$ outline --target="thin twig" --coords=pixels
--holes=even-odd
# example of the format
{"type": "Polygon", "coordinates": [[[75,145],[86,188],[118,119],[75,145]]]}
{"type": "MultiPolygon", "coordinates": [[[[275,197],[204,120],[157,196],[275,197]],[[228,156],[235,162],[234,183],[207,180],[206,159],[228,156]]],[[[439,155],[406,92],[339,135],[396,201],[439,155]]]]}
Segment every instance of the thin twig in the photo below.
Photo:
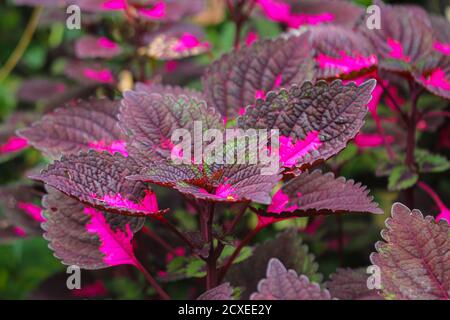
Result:
{"type": "Polygon", "coordinates": [[[0,70],[0,82],[7,78],[10,73],[18,63],[25,52],[34,34],[38,24],[43,8],[42,6],[39,6],[34,9],[31,17],[20,39],[18,44],[4,65],[0,70]]]}
{"type": "Polygon", "coordinates": [[[149,284],[153,287],[160,297],[164,300],[170,300],[171,298],[157,282],[153,277],[137,259],[135,258],[134,260],[136,268],[142,273],[149,284]]]}

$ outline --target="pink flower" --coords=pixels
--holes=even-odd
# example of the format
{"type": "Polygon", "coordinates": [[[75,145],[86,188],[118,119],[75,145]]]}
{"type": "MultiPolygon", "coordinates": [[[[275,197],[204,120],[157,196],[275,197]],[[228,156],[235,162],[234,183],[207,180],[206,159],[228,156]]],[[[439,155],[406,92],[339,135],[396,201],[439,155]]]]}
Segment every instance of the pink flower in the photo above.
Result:
{"type": "Polygon", "coordinates": [[[175,51],[180,52],[193,49],[196,48],[201,47],[205,49],[209,49],[210,46],[208,42],[200,42],[198,38],[194,35],[189,33],[184,33],[178,41],[175,47],[174,48],[175,51]]]}
{"type": "Polygon", "coordinates": [[[249,46],[253,44],[253,43],[259,39],[259,35],[255,32],[252,31],[248,33],[246,38],[245,41],[246,45],[249,46]]]}
{"type": "Polygon", "coordinates": [[[83,70],[83,74],[85,77],[97,82],[104,83],[110,83],[114,82],[113,76],[111,71],[109,69],[95,70],[90,68],[86,68],[83,70]]]}
{"type": "Polygon", "coordinates": [[[305,14],[293,14],[288,17],[286,21],[285,21],[288,26],[292,28],[297,28],[303,25],[315,25],[323,23],[330,22],[334,21],[334,16],[330,13],[325,12],[320,14],[315,15],[305,14]]]}
{"type": "Polygon", "coordinates": [[[349,73],[370,67],[377,64],[378,61],[376,56],[374,55],[367,57],[357,54],[355,54],[352,56],[347,55],[345,51],[340,52],[341,57],[337,58],[331,57],[321,53],[316,59],[319,63],[320,68],[324,69],[327,68],[335,68],[345,73],[349,73]]]}
{"type": "Polygon", "coordinates": [[[441,43],[436,41],[434,44],[434,49],[439,52],[445,55],[450,55],[450,44],[448,43],[441,43]]]}
{"type": "Polygon", "coordinates": [[[436,218],[437,221],[442,219],[447,221],[450,225],[450,209],[447,208],[440,198],[432,188],[425,183],[423,182],[418,182],[418,186],[424,190],[434,201],[438,207],[440,211],[436,218]]]}
{"type": "Polygon", "coordinates": [[[125,0],[106,0],[108,1],[104,1],[101,6],[104,10],[125,10],[127,6],[127,4],[125,0]]]}
{"type": "Polygon", "coordinates": [[[151,9],[143,8],[138,9],[138,12],[147,18],[155,20],[158,20],[166,16],[166,4],[163,1],[156,3],[151,9]]]}
{"type": "Polygon", "coordinates": [[[404,54],[404,50],[400,42],[391,38],[388,38],[388,44],[390,47],[391,48],[390,57],[393,57],[391,58],[402,60],[406,62],[410,62],[411,58],[409,56],[405,56],[404,54]]]}
{"type": "Polygon", "coordinates": [[[257,0],[258,5],[259,5],[267,17],[272,20],[278,22],[283,22],[288,20],[290,16],[290,12],[291,8],[290,8],[289,4],[284,3],[276,0],[257,0]]]}
{"type": "Polygon", "coordinates": [[[28,143],[26,139],[19,137],[15,136],[11,136],[4,144],[0,145],[0,154],[16,152],[20,151],[28,147],[28,143]]]}
{"type": "Polygon", "coordinates": [[[86,226],[86,230],[90,233],[98,235],[101,242],[100,251],[105,255],[103,259],[104,263],[110,266],[129,264],[137,266],[138,263],[134,255],[131,242],[133,237],[133,232],[132,232],[129,224],[127,224],[125,232],[121,231],[120,229],[112,230],[106,220],[102,212],[92,208],[86,207],[84,211],[86,215],[90,216],[90,222],[86,226]]]}
{"type": "Polygon", "coordinates": [[[106,151],[112,154],[116,152],[120,153],[127,158],[128,154],[128,153],[126,149],[126,142],[124,141],[119,140],[111,142],[111,144],[107,144],[104,140],[99,140],[101,141],[95,141],[88,144],[90,148],[94,149],[98,151],[106,151]]]}
{"type": "Polygon", "coordinates": [[[290,167],[296,165],[299,159],[301,159],[312,150],[316,150],[321,144],[318,131],[313,131],[308,133],[304,140],[297,139],[296,144],[292,143],[292,138],[283,136],[280,137],[280,152],[279,150],[280,162],[285,166],[290,167]]]}
{"type": "Polygon", "coordinates": [[[446,74],[445,73],[442,69],[438,68],[437,68],[427,77],[422,77],[422,81],[423,81],[425,85],[436,87],[446,90],[450,90],[450,81],[446,78],[446,74]]]}
{"type": "Polygon", "coordinates": [[[19,201],[17,205],[18,209],[22,210],[26,213],[33,219],[36,221],[41,222],[45,222],[45,220],[43,216],[42,215],[42,208],[32,203],[20,202],[19,201]]]}
{"type": "MultiPolygon", "coordinates": [[[[381,146],[384,144],[384,139],[382,135],[376,134],[367,134],[359,133],[355,138],[355,143],[358,147],[363,148],[371,148],[381,146]]],[[[386,139],[386,143],[391,144],[394,140],[395,139],[391,136],[386,136],[385,139],[386,139]]]]}
{"type": "Polygon", "coordinates": [[[126,198],[120,194],[108,195],[99,198],[94,195],[90,195],[95,199],[102,201],[113,207],[121,208],[125,208],[133,210],[148,212],[146,213],[151,214],[158,212],[159,210],[155,193],[146,189],[144,197],[140,203],[136,203],[126,198]]]}
{"type": "Polygon", "coordinates": [[[118,45],[114,42],[105,37],[100,37],[97,41],[98,46],[109,49],[113,49],[113,50],[118,48],[118,45]]]}
{"type": "MultiPolygon", "coordinates": [[[[272,198],[272,203],[268,206],[267,211],[273,213],[292,212],[298,209],[297,205],[292,205],[288,207],[287,206],[290,200],[288,195],[284,194],[283,190],[281,189],[276,192],[272,198]]],[[[299,198],[301,195],[301,193],[298,193],[299,198]]]]}

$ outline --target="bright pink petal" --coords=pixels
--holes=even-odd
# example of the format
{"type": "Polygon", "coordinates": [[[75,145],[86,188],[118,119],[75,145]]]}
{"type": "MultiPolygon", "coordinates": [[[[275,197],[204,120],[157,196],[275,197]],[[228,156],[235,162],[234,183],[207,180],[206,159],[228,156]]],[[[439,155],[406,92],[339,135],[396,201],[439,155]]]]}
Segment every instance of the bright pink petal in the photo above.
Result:
{"type": "Polygon", "coordinates": [[[441,43],[436,41],[434,44],[434,49],[439,52],[445,55],[450,55],[450,43],[441,43]]]}
{"type": "Polygon", "coordinates": [[[126,1],[127,0],[107,0],[109,1],[104,1],[101,6],[103,10],[125,10],[127,6],[126,1]]]}
{"type": "Polygon", "coordinates": [[[446,78],[446,74],[445,73],[442,69],[438,68],[437,68],[427,77],[422,77],[422,81],[427,85],[436,87],[441,88],[445,90],[450,90],[450,81],[446,78]]]}
{"type": "Polygon", "coordinates": [[[86,298],[92,298],[104,296],[108,293],[106,288],[102,281],[99,280],[95,282],[86,286],[84,286],[80,289],[76,289],[72,291],[72,293],[75,297],[86,298]]]}
{"type": "Polygon", "coordinates": [[[85,208],[84,212],[91,217],[90,223],[86,224],[86,230],[90,233],[97,234],[101,242],[100,251],[105,254],[103,261],[108,265],[113,266],[127,264],[137,266],[138,264],[135,258],[131,242],[133,237],[133,234],[128,223],[126,226],[126,231],[122,232],[120,229],[112,230],[101,212],[91,208],[85,208]]]}
{"type": "Polygon", "coordinates": [[[179,65],[178,61],[172,60],[171,61],[167,61],[165,64],[165,68],[166,72],[171,73],[176,71],[179,65]]]}
{"type": "Polygon", "coordinates": [[[371,67],[372,66],[377,64],[377,56],[373,55],[366,57],[356,54],[352,56],[347,55],[344,51],[340,52],[341,57],[339,58],[330,57],[322,53],[316,58],[319,64],[320,68],[324,69],[327,68],[335,68],[343,72],[348,73],[371,67]]]}
{"type": "Polygon", "coordinates": [[[43,216],[42,215],[42,208],[32,203],[20,202],[19,201],[17,205],[18,209],[22,210],[26,213],[32,218],[36,221],[41,222],[45,222],[45,220],[43,216]]]}
{"type": "MultiPolygon", "coordinates": [[[[289,198],[288,195],[284,194],[282,189],[281,189],[276,192],[272,198],[272,202],[271,203],[267,209],[267,212],[273,213],[292,212],[298,209],[297,205],[293,205],[288,207],[287,206],[289,202],[289,198]]],[[[297,196],[301,196],[300,192],[297,196]]]]}
{"type": "Polygon", "coordinates": [[[259,35],[255,32],[251,31],[252,32],[249,32],[246,38],[245,42],[247,46],[249,46],[253,44],[253,43],[259,39],[259,35]]]}
{"type": "Polygon", "coordinates": [[[319,132],[315,131],[309,133],[304,140],[297,140],[294,145],[292,142],[292,138],[283,136],[280,137],[280,153],[279,151],[280,161],[286,166],[292,166],[296,165],[298,160],[300,159],[308,153],[313,150],[317,150],[321,143],[319,136],[319,132]]]}
{"type": "Polygon", "coordinates": [[[285,21],[289,27],[293,28],[297,28],[303,25],[315,25],[334,21],[334,16],[330,13],[325,12],[320,14],[315,15],[311,14],[291,14],[285,21]]]}
{"type": "Polygon", "coordinates": [[[122,196],[121,194],[109,195],[99,198],[94,195],[91,196],[96,199],[104,202],[113,207],[129,209],[134,210],[147,212],[148,214],[152,214],[158,212],[159,210],[155,193],[151,191],[146,190],[144,197],[140,203],[136,203],[122,196]]]}
{"type": "Polygon", "coordinates": [[[291,10],[290,5],[276,0],[257,0],[257,3],[260,7],[266,16],[271,20],[278,22],[284,22],[288,20],[290,16],[290,12],[291,10]]]}
{"type": "Polygon", "coordinates": [[[19,137],[15,136],[11,136],[4,144],[0,145],[0,154],[7,153],[17,152],[22,150],[28,147],[28,143],[26,139],[19,137]]]}
{"type": "Polygon", "coordinates": [[[405,56],[404,54],[404,50],[400,42],[390,38],[388,38],[388,44],[390,47],[391,48],[390,57],[393,57],[391,58],[402,60],[406,62],[410,62],[411,58],[409,56],[405,56]]]}
{"type": "Polygon", "coordinates": [[[105,37],[100,37],[97,41],[98,46],[108,49],[110,49],[114,50],[118,48],[118,45],[114,42],[105,37]]]}
{"type": "Polygon", "coordinates": [[[207,49],[211,46],[208,42],[201,42],[195,35],[188,33],[184,33],[178,41],[175,47],[174,48],[175,51],[180,52],[200,47],[207,49]]]}
{"type": "Polygon", "coordinates": [[[27,235],[25,230],[23,228],[19,227],[13,227],[13,230],[14,234],[18,236],[19,237],[25,237],[27,235]]]}
{"type": "Polygon", "coordinates": [[[104,139],[99,141],[89,142],[89,147],[98,151],[106,151],[112,154],[116,153],[116,152],[120,153],[127,158],[128,154],[128,153],[126,149],[126,142],[120,140],[114,141],[110,144],[105,143],[104,139]]]}
{"type": "MultiPolygon", "coordinates": [[[[363,148],[369,148],[378,147],[384,145],[384,140],[383,136],[382,136],[378,134],[365,134],[359,133],[355,138],[355,143],[358,147],[363,148]]],[[[394,138],[392,136],[388,136],[386,137],[386,142],[390,144],[393,142],[394,138]]]]}
{"type": "Polygon", "coordinates": [[[138,10],[140,14],[144,15],[145,17],[150,19],[157,20],[165,17],[166,15],[166,4],[162,1],[157,3],[151,8],[150,9],[142,8],[138,10]]]}
{"type": "Polygon", "coordinates": [[[97,82],[104,83],[111,83],[114,81],[112,73],[109,69],[96,70],[89,68],[85,68],[83,71],[83,75],[87,78],[88,78],[97,82]]]}

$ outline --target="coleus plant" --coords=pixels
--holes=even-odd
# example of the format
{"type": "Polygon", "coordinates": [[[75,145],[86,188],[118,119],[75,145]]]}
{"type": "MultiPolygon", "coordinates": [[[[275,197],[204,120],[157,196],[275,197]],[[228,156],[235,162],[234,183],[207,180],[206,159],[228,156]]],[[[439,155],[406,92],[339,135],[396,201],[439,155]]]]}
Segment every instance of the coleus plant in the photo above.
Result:
{"type": "MultiPolygon", "coordinates": [[[[198,299],[230,299],[242,287],[241,297],[255,299],[448,299],[450,287],[448,225],[396,203],[382,235],[386,242],[377,244],[370,261],[380,270],[381,280],[372,291],[367,286],[367,274],[358,270],[339,270],[328,283],[322,284],[314,259],[299,242],[296,231],[279,235],[280,247],[292,242],[292,249],[284,256],[274,250],[255,249],[250,258],[239,263],[248,244],[263,230],[278,222],[304,217],[314,217],[356,212],[378,214],[382,212],[365,186],[337,175],[340,165],[333,167],[333,159],[352,139],[361,149],[385,146],[387,156],[379,172],[390,175],[389,186],[393,189],[410,189],[424,172],[442,172],[450,167],[445,158],[416,148],[416,130],[420,121],[430,116],[433,111],[418,111],[418,99],[425,89],[440,97],[448,99],[448,31],[448,23],[416,7],[380,5],[382,24],[391,26],[377,31],[365,29],[363,9],[348,3],[337,6],[333,1],[296,3],[263,0],[257,1],[229,1],[228,6],[237,30],[234,49],[207,67],[201,79],[203,90],[146,82],[146,70],[138,77],[142,81],[116,99],[83,99],[54,110],[27,128],[19,131],[17,138],[41,151],[53,160],[47,168],[29,177],[45,185],[45,195],[42,200],[43,214],[35,215],[40,207],[17,205],[35,224],[43,221],[44,237],[57,258],[64,263],[88,269],[99,269],[128,264],[139,269],[161,299],[171,298],[164,288],[164,273],[156,279],[141,262],[136,249],[141,244],[133,239],[138,232],[152,233],[143,223],[150,219],[175,236],[184,246],[183,250],[170,250],[171,256],[190,255],[199,268],[196,275],[205,278],[206,290],[198,299]],[[176,130],[182,129],[196,136],[195,122],[202,122],[202,130],[253,129],[279,129],[279,171],[261,176],[262,164],[236,164],[210,163],[204,153],[195,154],[191,163],[176,164],[170,155],[183,155],[170,138],[176,130]],[[255,7],[270,19],[292,28],[278,38],[241,43],[239,33],[255,7]],[[172,208],[159,205],[157,200],[164,191],[157,185],[179,193],[198,220],[198,230],[182,230],[174,221],[172,208]],[[391,130],[379,113],[378,103],[383,99],[406,132],[406,142],[394,145],[391,130]],[[258,223],[240,241],[235,229],[248,210],[256,214],[258,223]],[[360,133],[368,110],[374,120],[376,133],[360,133]],[[403,89],[409,85],[412,102],[407,110],[397,87],[403,89]],[[334,173],[316,169],[325,161],[331,164],[334,173]],[[228,207],[235,214],[231,222],[223,218],[228,207]]],[[[202,40],[196,26],[171,23],[198,10],[193,6],[183,6],[181,1],[157,1],[144,5],[136,1],[77,1],[93,12],[116,11],[123,13],[138,32],[149,21],[161,23],[156,32],[132,39],[139,55],[163,61],[183,58],[210,50],[210,44],[202,40]]],[[[124,53],[122,48],[107,38],[91,35],[78,39],[74,46],[77,59],[101,59],[94,61],[78,61],[68,66],[67,73],[75,79],[113,87],[117,85],[115,75],[103,66],[102,59],[111,59],[124,53]]],[[[422,181],[417,184],[438,201],[442,220],[448,219],[448,210],[433,191],[422,181]]],[[[405,193],[410,204],[412,188],[405,193]]],[[[204,140],[203,149],[212,141],[204,140]]]]}

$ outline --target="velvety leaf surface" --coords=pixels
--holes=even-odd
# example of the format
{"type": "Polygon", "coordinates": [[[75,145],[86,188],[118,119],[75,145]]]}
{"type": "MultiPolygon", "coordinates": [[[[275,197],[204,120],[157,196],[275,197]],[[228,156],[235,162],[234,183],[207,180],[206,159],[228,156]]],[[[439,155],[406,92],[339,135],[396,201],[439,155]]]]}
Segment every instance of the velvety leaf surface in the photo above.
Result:
{"type": "Polygon", "coordinates": [[[75,199],[71,198],[52,188],[47,188],[48,194],[44,197],[43,204],[46,210],[47,221],[42,225],[45,231],[44,236],[49,242],[49,247],[54,251],[54,255],[65,264],[78,266],[87,269],[99,269],[122,264],[135,264],[135,259],[131,244],[132,236],[143,226],[143,219],[98,211],[84,205],[75,199]]]}
{"type": "Polygon", "coordinates": [[[444,17],[431,16],[430,20],[433,27],[434,34],[433,51],[432,53],[425,62],[418,65],[414,73],[414,78],[431,92],[441,97],[448,99],[450,99],[450,24],[444,17]]]}
{"type": "Polygon", "coordinates": [[[317,283],[311,283],[306,276],[302,275],[298,276],[294,270],[287,270],[283,264],[276,258],[272,258],[269,262],[267,267],[266,278],[260,281],[258,285],[258,292],[253,293],[250,298],[252,300],[331,300],[330,294],[327,289],[322,290],[317,283]]]}
{"type": "Polygon", "coordinates": [[[418,209],[411,210],[400,203],[395,203],[392,208],[391,217],[386,222],[387,229],[383,230],[381,234],[385,242],[377,242],[375,246],[377,252],[370,255],[371,263],[380,268],[382,292],[385,297],[392,299],[427,300],[442,299],[448,299],[450,292],[450,248],[449,227],[446,221],[442,220],[438,222],[431,216],[424,217],[418,209]]]}
{"type": "Polygon", "coordinates": [[[381,29],[368,29],[365,21],[361,24],[360,29],[372,42],[379,55],[380,60],[379,64],[381,68],[389,70],[402,72],[407,71],[411,71],[412,66],[416,65],[425,60],[431,53],[433,42],[433,31],[427,13],[421,8],[417,6],[405,5],[385,5],[381,0],[373,2],[380,7],[381,29]]]}
{"type": "Polygon", "coordinates": [[[358,270],[347,268],[345,269],[338,269],[335,273],[330,276],[330,281],[326,282],[326,286],[332,296],[341,300],[382,300],[382,298],[377,291],[368,289],[367,285],[367,281],[369,274],[365,273],[364,270],[358,270]]]}
{"type": "Polygon", "coordinates": [[[155,194],[150,190],[142,182],[125,179],[137,171],[136,164],[131,158],[126,158],[118,154],[112,155],[108,153],[99,153],[92,151],[76,155],[70,155],[54,162],[39,174],[30,178],[41,181],[76,199],[90,206],[103,210],[125,214],[136,215],[149,215],[161,213],[158,208],[155,194]]]}
{"type": "Polygon", "coordinates": [[[145,92],[149,94],[156,93],[162,95],[172,95],[176,97],[183,95],[189,98],[194,98],[198,100],[204,100],[203,94],[196,90],[188,88],[184,88],[179,86],[166,85],[160,84],[155,84],[137,83],[135,87],[135,91],[140,92],[145,92]]]}
{"type": "Polygon", "coordinates": [[[323,174],[319,169],[310,173],[306,171],[302,173],[288,182],[279,190],[273,196],[271,205],[268,207],[267,212],[280,214],[282,213],[303,211],[307,212],[311,210],[336,212],[340,211],[382,213],[381,209],[373,201],[373,197],[368,196],[369,190],[364,186],[351,180],[346,181],[344,177],[335,178],[333,173],[327,173],[323,174]]]}
{"type": "Polygon", "coordinates": [[[45,101],[50,100],[53,96],[58,94],[62,94],[66,91],[67,87],[63,82],[45,78],[34,78],[23,81],[17,93],[18,99],[23,101],[28,102],[34,103],[38,101],[45,101]]]}
{"type": "Polygon", "coordinates": [[[223,283],[223,284],[207,291],[199,296],[196,300],[232,300],[232,296],[233,290],[229,283],[223,283]]]}
{"type": "MultiPolygon", "coordinates": [[[[42,213],[42,209],[40,205],[42,194],[38,189],[32,186],[22,185],[16,185],[12,186],[4,186],[0,188],[0,230],[4,232],[4,236],[8,234],[12,237],[22,237],[36,235],[41,233],[40,225],[44,220],[42,213]]],[[[5,237],[0,236],[1,241],[5,237]]]]}
{"type": "Polygon", "coordinates": [[[308,33],[302,35],[259,41],[250,46],[242,47],[239,51],[230,53],[225,55],[208,67],[202,80],[206,98],[209,106],[214,106],[224,117],[235,118],[249,105],[254,103],[257,97],[263,97],[269,91],[279,87],[286,87],[294,83],[301,83],[305,80],[312,80],[313,62],[310,56],[310,50],[308,44],[308,33]]]}
{"type": "Polygon", "coordinates": [[[88,35],[78,39],[75,43],[75,53],[78,58],[111,58],[116,56],[121,53],[121,49],[118,44],[105,37],[100,37],[92,36],[88,35]]]}
{"type": "Polygon", "coordinates": [[[92,149],[96,149],[102,151],[117,152],[127,155],[125,141],[125,137],[119,126],[117,118],[119,103],[107,100],[90,100],[86,101],[80,101],[74,106],[69,105],[66,107],[60,108],[48,114],[28,128],[22,130],[18,133],[30,142],[34,147],[58,159],[61,155],[75,154],[81,151],[92,149]]]}
{"type": "Polygon", "coordinates": [[[256,291],[259,280],[265,276],[266,266],[271,258],[278,258],[286,267],[306,276],[314,282],[320,282],[322,277],[318,272],[318,266],[313,255],[309,251],[307,246],[303,242],[296,229],[290,229],[278,234],[275,238],[270,239],[255,247],[251,256],[247,259],[240,263],[232,265],[225,279],[235,287],[239,287],[244,289],[241,296],[242,299],[248,299],[251,293],[256,291]]]}
{"type": "Polygon", "coordinates": [[[341,80],[335,80],[329,84],[324,81],[319,81],[314,84],[310,82],[305,82],[300,86],[294,85],[287,89],[269,93],[265,100],[257,100],[255,106],[251,106],[246,109],[246,114],[238,119],[238,126],[244,129],[252,128],[259,129],[278,129],[280,133],[280,160],[288,167],[295,165],[309,164],[321,159],[325,160],[334,155],[344,148],[349,140],[354,138],[364,123],[364,117],[367,112],[367,105],[371,98],[371,94],[375,86],[375,80],[367,81],[359,86],[353,83],[344,85],[341,80]]]}
{"type": "Polygon", "coordinates": [[[208,107],[204,101],[199,100],[182,95],[178,96],[170,95],[163,95],[156,93],[148,93],[144,90],[125,92],[119,116],[121,123],[131,135],[134,141],[136,148],[145,150],[151,160],[160,159],[166,159],[170,156],[173,145],[171,138],[174,131],[178,129],[185,129],[189,131],[194,141],[198,134],[202,134],[203,130],[214,128],[223,129],[223,123],[218,113],[213,109],[208,107]],[[197,133],[194,131],[194,121],[201,122],[201,131],[197,133]]]}
{"type": "Polygon", "coordinates": [[[371,43],[359,33],[341,26],[330,26],[316,26],[310,28],[310,43],[313,48],[313,54],[316,64],[316,78],[331,78],[343,75],[354,78],[366,74],[377,66],[378,60],[371,43]]]}
{"type": "Polygon", "coordinates": [[[143,174],[130,177],[128,179],[140,180],[174,188],[186,195],[200,199],[216,202],[233,202],[252,201],[264,204],[270,204],[270,193],[281,177],[277,174],[265,175],[261,174],[262,166],[249,164],[243,165],[213,165],[209,167],[205,165],[200,166],[171,164],[167,162],[157,163],[145,168],[143,174]]]}
{"type": "Polygon", "coordinates": [[[344,25],[348,27],[353,27],[354,25],[363,13],[363,8],[355,5],[350,1],[344,0],[323,0],[319,1],[313,0],[304,0],[300,1],[294,0],[285,1],[291,4],[291,12],[300,16],[305,15],[313,18],[316,17],[320,17],[328,14],[331,18],[329,22],[333,24],[344,25]]]}

